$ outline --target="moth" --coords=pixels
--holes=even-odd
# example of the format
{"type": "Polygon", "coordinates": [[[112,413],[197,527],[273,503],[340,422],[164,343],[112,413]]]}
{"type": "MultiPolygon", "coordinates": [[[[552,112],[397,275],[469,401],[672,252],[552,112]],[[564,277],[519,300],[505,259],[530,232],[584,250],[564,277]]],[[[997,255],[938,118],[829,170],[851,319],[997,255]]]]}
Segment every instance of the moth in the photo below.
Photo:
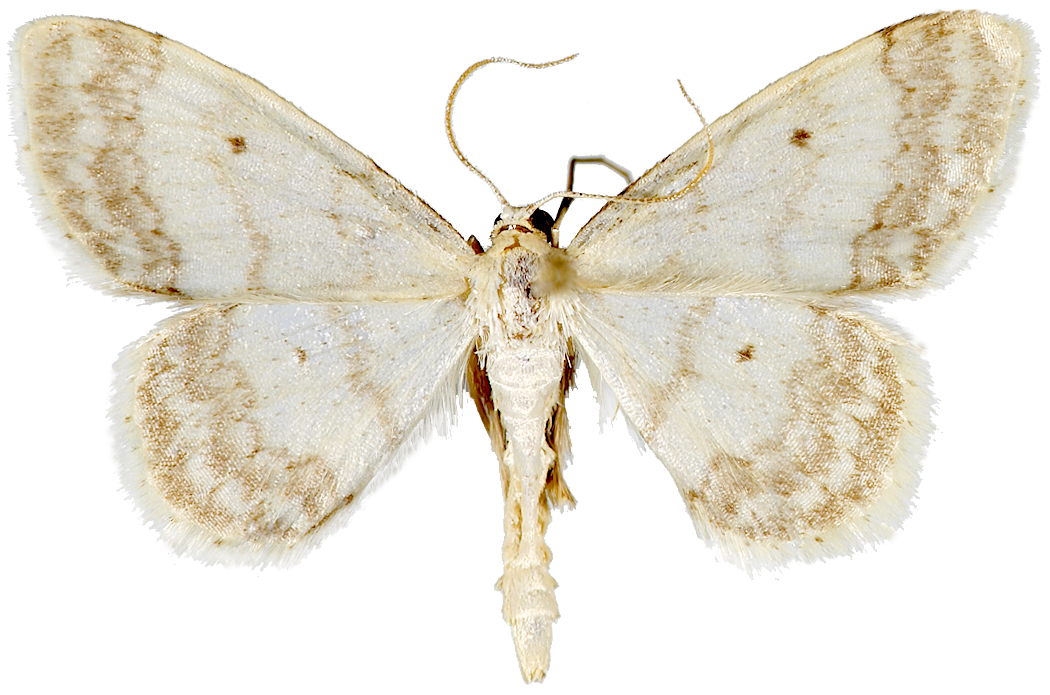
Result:
{"type": "Polygon", "coordinates": [[[525,681],[545,678],[557,609],[544,534],[553,509],[574,505],[562,472],[570,454],[565,398],[581,362],[602,399],[614,401],[630,427],[667,467],[701,539],[746,570],[839,556],[890,536],[907,515],[931,426],[927,368],[914,347],[881,319],[869,300],[918,294],[944,284],[966,262],[980,228],[993,211],[1006,157],[1018,147],[1033,52],[1027,30],[1011,20],[974,11],[925,15],[885,29],[781,79],[703,130],[608,202],[563,249],[552,217],[538,206],[569,191],[520,208],[503,202],[486,250],[473,235],[467,242],[438,214],[367,158],[260,84],[169,39],[116,22],[68,17],[41,19],[19,29],[14,51],[20,163],[36,202],[87,282],[116,294],[170,300],[183,309],[121,355],[116,408],[123,482],[148,519],[175,550],[210,563],[294,563],[345,521],[376,475],[454,415],[458,396],[469,391],[492,441],[505,499],[502,603],[525,681]]]}

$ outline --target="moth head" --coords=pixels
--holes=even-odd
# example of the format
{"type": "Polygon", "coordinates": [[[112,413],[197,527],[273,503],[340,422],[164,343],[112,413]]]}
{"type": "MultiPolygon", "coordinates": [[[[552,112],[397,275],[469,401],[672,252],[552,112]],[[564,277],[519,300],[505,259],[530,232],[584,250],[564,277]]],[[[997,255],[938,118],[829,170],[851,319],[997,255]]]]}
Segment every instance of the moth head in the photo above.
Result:
{"type": "Polygon", "coordinates": [[[570,297],[578,288],[577,275],[573,262],[566,250],[558,247],[558,233],[553,216],[534,205],[518,208],[507,206],[494,221],[492,233],[493,244],[505,233],[514,237],[500,248],[509,249],[525,245],[536,256],[536,264],[529,278],[530,293],[534,296],[544,296],[553,300],[570,297]],[[542,238],[547,244],[546,250],[524,241],[523,235],[527,235],[539,245],[542,238]]]}
{"type": "Polygon", "coordinates": [[[542,208],[529,212],[528,208],[518,207],[513,207],[504,211],[490,235],[490,240],[495,241],[498,236],[505,234],[533,234],[544,237],[548,246],[554,246],[552,241],[551,232],[554,222],[554,216],[542,208]]]}

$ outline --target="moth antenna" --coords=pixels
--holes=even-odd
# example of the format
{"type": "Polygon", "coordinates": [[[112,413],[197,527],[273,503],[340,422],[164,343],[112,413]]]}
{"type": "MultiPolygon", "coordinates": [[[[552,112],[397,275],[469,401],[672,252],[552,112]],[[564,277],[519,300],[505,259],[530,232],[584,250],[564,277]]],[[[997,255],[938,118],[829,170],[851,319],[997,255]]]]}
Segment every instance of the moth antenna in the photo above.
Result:
{"type": "Polygon", "coordinates": [[[708,142],[707,158],[703,168],[690,184],[673,194],[661,198],[661,200],[671,200],[679,197],[696,185],[706,174],[713,163],[714,149],[713,138],[710,127],[703,115],[686,90],[681,80],[679,78],[677,82],[684,97],[692,107],[702,123],[705,135],[708,142]]]}
{"type": "MultiPolygon", "coordinates": [[[[680,80],[678,80],[680,90],[700,119],[708,142],[707,156],[705,164],[697,175],[689,184],[677,191],[668,195],[644,198],[637,198],[626,196],[595,194],[577,192],[570,190],[550,194],[527,208],[525,215],[529,216],[542,205],[558,197],[563,198],[557,219],[559,223],[568,205],[565,199],[597,199],[609,201],[660,203],[678,199],[694,188],[709,170],[713,162],[713,156],[714,146],[709,124],[689,95],[680,80]]],[[[603,158],[598,159],[605,163],[603,158]]]]}
{"type": "Polygon", "coordinates": [[[454,85],[447,100],[445,112],[445,124],[446,134],[453,150],[461,162],[472,172],[487,184],[499,200],[503,209],[507,210],[511,208],[508,202],[491,180],[468,160],[459,147],[455,138],[452,125],[452,113],[455,100],[465,81],[475,72],[486,65],[494,63],[507,63],[526,68],[541,69],[556,66],[574,59],[580,54],[576,53],[558,60],[542,63],[529,63],[504,57],[494,57],[477,62],[463,72],[454,85]]]}

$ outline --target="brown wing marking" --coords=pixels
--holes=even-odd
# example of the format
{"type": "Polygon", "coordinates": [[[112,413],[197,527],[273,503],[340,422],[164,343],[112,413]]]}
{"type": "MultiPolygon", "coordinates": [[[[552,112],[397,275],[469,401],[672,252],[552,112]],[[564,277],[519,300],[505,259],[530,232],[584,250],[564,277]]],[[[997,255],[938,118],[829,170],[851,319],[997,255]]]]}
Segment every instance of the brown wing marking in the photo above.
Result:
{"type": "Polygon", "coordinates": [[[576,355],[570,350],[566,356],[559,397],[553,407],[546,431],[547,444],[554,453],[554,461],[548,472],[545,490],[545,495],[550,505],[559,509],[573,509],[577,502],[563,479],[562,464],[567,465],[571,458],[569,427],[565,402],[566,394],[574,385],[576,355]]]}
{"type": "Polygon", "coordinates": [[[481,363],[476,349],[471,353],[466,369],[469,392],[476,405],[480,417],[484,426],[489,434],[494,452],[502,463],[506,446],[506,433],[501,421],[500,415],[493,402],[491,388],[487,373],[481,363]]]}

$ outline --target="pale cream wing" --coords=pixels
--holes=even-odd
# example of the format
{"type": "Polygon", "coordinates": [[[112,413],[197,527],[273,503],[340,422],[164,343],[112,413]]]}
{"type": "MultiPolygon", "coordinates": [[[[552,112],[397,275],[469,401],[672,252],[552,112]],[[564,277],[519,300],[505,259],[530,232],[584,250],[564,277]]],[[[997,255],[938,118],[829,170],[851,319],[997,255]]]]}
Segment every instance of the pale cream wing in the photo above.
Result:
{"type": "MultiPolygon", "coordinates": [[[[842,292],[921,287],[944,282],[968,255],[980,222],[1002,177],[1000,164],[1012,138],[1017,138],[1034,55],[1026,27],[1004,18],[971,11],[921,16],[879,32],[775,82],[712,125],[713,165],[694,188],[675,201],[646,204],[611,202],[583,228],[570,247],[582,283],[590,287],[689,286],[732,291],[800,290],[842,292]]],[[[708,139],[702,131],[630,186],[624,194],[636,197],[665,196],[687,187],[707,161],[708,139]]]]}
{"type": "Polygon", "coordinates": [[[622,412],[674,478],[700,536],[730,560],[747,568],[768,567],[792,560],[835,556],[891,535],[906,515],[929,429],[926,367],[911,348],[870,317],[832,304],[766,296],[696,297],[677,294],[581,293],[569,327],[574,344],[586,360],[592,379],[602,378],[614,393],[622,412]]]}
{"type": "Polygon", "coordinates": [[[274,304],[208,305],[169,319],[141,343],[128,349],[117,366],[122,378],[114,411],[122,446],[124,481],[149,519],[176,549],[206,561],[257,563],[296,560],[329,530],[342,524],[375,475],[399,459],[414,441],[453,417],[453,397],[459,390],[473,336],[462,298],[365,304],[274,304]]]}
{"type": "Polygon", "coordinates": [[[22,27],[14,40],[15,110],[20,113],[21,165],[46,215],[93,260],[82,261],[76,270],[101,287],[196,299],[230,300],[283,298],[340,301],[458,295],[466,291],[464,269],[473,254],[459,235],[436,213],[368,159],[259,83],[165,37],[112,21],[62,17],[39,20],[22,27]]]}

